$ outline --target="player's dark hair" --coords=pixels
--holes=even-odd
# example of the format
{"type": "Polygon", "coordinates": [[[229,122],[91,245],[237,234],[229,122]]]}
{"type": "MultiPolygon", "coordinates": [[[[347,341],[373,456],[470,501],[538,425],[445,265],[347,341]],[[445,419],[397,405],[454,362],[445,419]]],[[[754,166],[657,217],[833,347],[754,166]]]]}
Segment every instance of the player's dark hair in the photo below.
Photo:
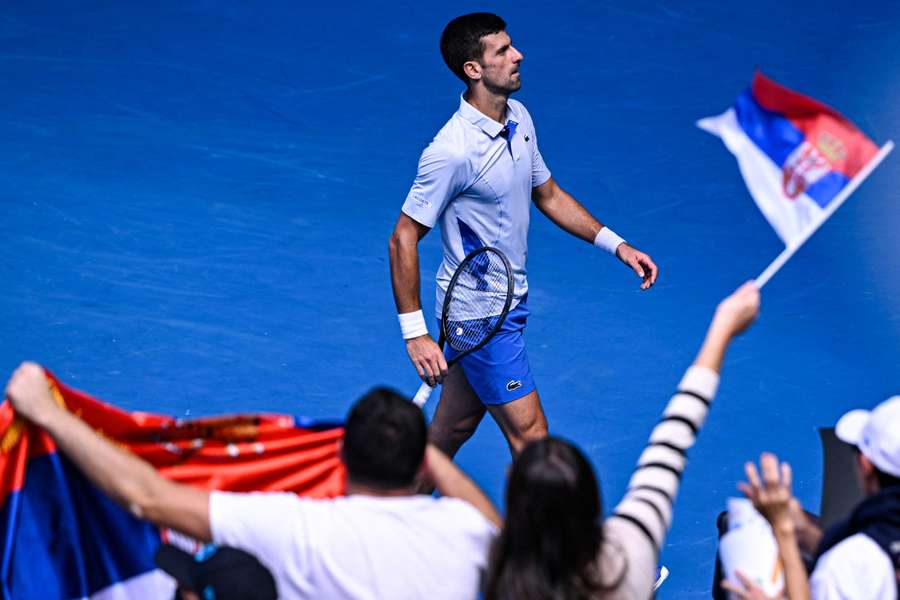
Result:
{"type": "Polygon", "coordinates": [[[387,388],[379,387],[371,390],[356,402],[346,419],[342,455],[350,479],[357,483],[380,489],[393,489],[410,486],[423,460],[427,439],[427,429],[422,411],[399,393],[387,388]]]}
{"type": "Polygon", "coordinates": [[[500,17],[491,13],[480,12],[459,16],[448,23],[443,31],[440,42],[440,48],[443,59],[452,72],[464,82],[468,83],[469,79],[465,74],[463,66],[468,61],[480,61],[484,53],[483,37],[506,30],[506,22],[500,17]]]}
{"type": "Polygon", "coordinates": [[[597,558],[602,542],[602,512],[600,491],[592,467],[582,453],[571,443],[558,438],[550,437],[528,444],[514,463],[508,481],[506,493],[506,518],[504,527],[492,549],[485,587],[485,600],[538,599],[561,598],[581,599],[594,598],[601,589],[597,558]]]}

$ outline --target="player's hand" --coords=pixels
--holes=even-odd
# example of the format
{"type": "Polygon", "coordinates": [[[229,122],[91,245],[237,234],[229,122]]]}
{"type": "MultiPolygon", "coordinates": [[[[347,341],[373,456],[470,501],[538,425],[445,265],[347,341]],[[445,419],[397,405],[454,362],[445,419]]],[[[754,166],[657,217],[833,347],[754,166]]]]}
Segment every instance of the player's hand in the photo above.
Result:
{"type": "Polygon", "coordinates": [[[406,340],[407,352],[421,379],[433,387],[442,382],[448,371],[447,363],[443,352],[428,334],[406,340]]]}
{"type": "Polygon", "coordinates": [[[17,414],[30,421],[40,425],[47,416],[59,408],[52,396],[44,370],[40,365],[30,362],[23,362],[14,372],[7,384],[5,391],[5,395],[9,400],[17,414]]]}
{"type": "Polygon", "coordinates": [[[728,297],[721,301],[716,310],[713,320],[713,327],[720,329],[730,338],[743,332],[753,321],[758,316],[760,303],[760,292],[752,280],[744,284],[728,297]]]}
{"type": "Polygon", "coordinates": [[[743,585],[738,585],[734,584],[728,580],[722,580],[721,587],[730,593],[732,597],[741,600],[775,600],[783,597],[783,592],[779,591],[774,597],[770,598],[763,590],[760,586],[759,586],[747,576],[738,569],[735,573],[743,585]]]}
{"type": "Polygon", "coordinates": [[[643,290],[649,289],[655,282],[658,274],[658,268],[649,256],[626,243],[621,243],[616,250],[616,256],[636,273],[642,280],[640,287],[643,290]]]}
{"type": "Polygon", "coordinates": [[[759,472],[753,462],[745,463],[746,482],[739,483],[738,487],[752,502],[754,506],[767,520],[775,531],[789,534],[795,532],[796,514],[800,511],[799,502],[793,497],[791,489],[792,479],[792,472],[789,464],[785,462],[779,464],[778,458],[772,453],[762,453],[759,472]]]}

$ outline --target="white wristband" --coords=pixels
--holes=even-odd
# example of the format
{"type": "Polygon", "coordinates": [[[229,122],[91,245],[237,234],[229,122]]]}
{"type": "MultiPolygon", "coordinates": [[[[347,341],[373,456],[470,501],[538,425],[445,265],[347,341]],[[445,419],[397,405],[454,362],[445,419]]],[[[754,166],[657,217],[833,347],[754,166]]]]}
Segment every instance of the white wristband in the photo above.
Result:
{"type": "Polygon", "coordinates": [[[609,228],[604,226],[600,230],[594,238],[593,245],[602,249],[614,255],[616,254],[616,250],[620,244],[625,243],[625,240],[618,235],[609,228]]]}
{"type": "Polygon", "coordinates": [[[402,333],[403,339],[409,339],[428,334],[428,330],[424,318],[422,309],[414,312],[398,314],[398,318],[402,333]]]}

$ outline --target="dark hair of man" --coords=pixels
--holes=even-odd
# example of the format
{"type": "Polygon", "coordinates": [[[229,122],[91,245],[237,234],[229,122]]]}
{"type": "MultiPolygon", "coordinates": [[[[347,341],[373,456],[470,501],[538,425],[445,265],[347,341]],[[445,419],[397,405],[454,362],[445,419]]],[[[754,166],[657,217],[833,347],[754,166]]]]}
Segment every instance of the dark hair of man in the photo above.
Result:
{"type": "Polygon", "coordinates": [[[873,465],[873,469],[875,477],[878,482],[880,491],[888,488],[900,486],[900,478],[897,477],[880,470],[873,465]]]}
{"type": "Polygon", "coordinates": [[[593,598],[601,589],[597,558],[602,541],[602,512],[599,488],[593,470],[584,455],[572,444],[559,438],[549,437],[528,445],[514,462],[507,484],[505,525],[493,547],[485,585],[485,600],[530,600],[558,598],[574,599],[593,598]]]}
{"type": "Polygon", "coordinates": [[[483,37],[506,30],[506,23],[502,18],[494,14],[481,12],[463,15],[454,19],[448,23],[442,34],[440,42],[440,48],[443,59],[452,72],[464,82],[468,84],[469,80],[464,71],[463,66],[468,61],[481,61],[484,51],[483,37]]]}
{"type": "Polygon", "coordinates": [[[346,420],[342,456],[350,479],[357,483],[379,489],[394,489],[406,487],[412,483],[423,460],[427,438],[427,429],[422,411],[402,395],[391,389],[380,387],[371,390],[355,403],[346,420]]]}

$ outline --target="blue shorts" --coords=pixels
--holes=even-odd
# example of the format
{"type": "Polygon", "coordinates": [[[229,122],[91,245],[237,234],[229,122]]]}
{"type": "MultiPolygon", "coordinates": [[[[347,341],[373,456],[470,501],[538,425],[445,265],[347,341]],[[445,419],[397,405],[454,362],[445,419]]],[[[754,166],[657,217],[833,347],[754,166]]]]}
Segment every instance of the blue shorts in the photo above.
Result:
{"type": "MultiPolygon", "coordinates": [[[[530,313],[526,305],[527,293],[515,308],[509,312],[501,328],[485,346],[462,358],[460,363],[468,381],[482,402],[487,405],[498,405],[522,398],[536,389],[528,361],[524,340],[524,331],[527,318],[530,313]]],[[[448,345],[446,349],[448,360],[453,358],[457,353],[448,345]]]]}

